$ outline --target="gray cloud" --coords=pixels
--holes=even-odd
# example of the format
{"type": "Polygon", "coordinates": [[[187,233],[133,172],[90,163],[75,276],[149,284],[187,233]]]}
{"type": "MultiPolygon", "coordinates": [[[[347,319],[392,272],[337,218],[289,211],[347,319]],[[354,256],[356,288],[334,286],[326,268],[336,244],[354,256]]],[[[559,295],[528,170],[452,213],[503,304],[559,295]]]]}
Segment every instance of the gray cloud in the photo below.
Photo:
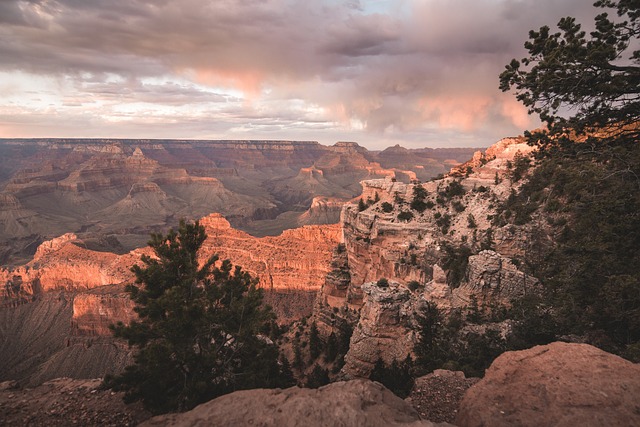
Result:
{"type": "MultiPolygon", "coordinates": [[[[437,132],[449,141],[455,133],[463,141],[475,134],[475,144],[485,144],[507,134],[519,133],[528,123],[513,98],[497,92],[497,76],[511,57],[521,57],[528,30],[545,24],[554,25],[561,16],[574,15],[584,22],[591,21],[595,11],[582,0],[532,2],[521,0],[421,0],[398,2],[399,7],[371,10],[369,1],[252,0],[248,1],[216,0],[41,0],[23,1],[3,0],[0,4],[0,71],[69,79],[72,83],[66,90],[63,103],[55,113],[69,121],[75,106],[93,102],[100,105],[92,112],[97,129],[129,104],[140,104],[140,127],[156,113],[158,120],[188,120],[189,105],[197,117],[208,117],[210,133],[242,127],[242,120],[254,120],[257,110],[264,127],[287,133],[287,126],[316,130],[335,126],[335,134],[354,132],[354,139],[436,144],[437,132]],[[212,125],[215,117],[228,123],[212,125]]],[[[198,137],[207,132],[204,119],[201,126],[186,126],[184,132],[198,137]]],[[[11,114],[7,103],[2,110],[7,120],[11,114]]],[[[38,110],[25,104],[24,110],[38,110]]],[[[56,123],[55,115],[47,123],[56,123]]]]}

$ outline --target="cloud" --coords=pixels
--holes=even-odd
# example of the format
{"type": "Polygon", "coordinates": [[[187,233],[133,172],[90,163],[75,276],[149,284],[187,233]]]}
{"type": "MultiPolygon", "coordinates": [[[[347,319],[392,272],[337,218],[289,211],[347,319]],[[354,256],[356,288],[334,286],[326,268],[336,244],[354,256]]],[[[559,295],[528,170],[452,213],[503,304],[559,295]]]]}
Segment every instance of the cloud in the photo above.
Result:
{"type": "MultiPolygon", "coordinates": [[[[438,139],[438,129],[446,140],[454,133],[467,142],[473,133],[479,145],[535,125],[515,101],[506,99],[497,89],[497,76],[511,58],[524,56],[522,47],[529,29],[556,22],[561,16],[572,15],[587,21],[595,13],[583,0],[552,1],[494,0],[319,1],[287,0],[180,0],[3,0],[0,7],[0,72],[34,80],[44,75],[51,83],[49,89],[59,94],[51,117],[37,115],[53,129],[62,118],[68,123],[87,123],[86,114],[92,114],[96,134],[104,130],[105,123],[121,121],[125,110],[127,123],[135,123],[137,111],[140,122],[130,129],[143,129],[152,116],[175,123],[175,137],[199,136],[243,128],[243,120],[254,120],[253,113],[260,111],[262,132],[268,129],[284,133],[307,126],[310,132],[333,126],[336,135],[353,133],[355,139],[430,143],[438,139]],[[189,113],[209,119],[196,126],[186,125],[180,135],[179,120],[189,121],[189,113]],[[96,107],[75,117],[78,105],[92,105],[96,107]]],[[[23,111],[44,111],[25,95],[2,105],[5,118],[23,111]]]]}

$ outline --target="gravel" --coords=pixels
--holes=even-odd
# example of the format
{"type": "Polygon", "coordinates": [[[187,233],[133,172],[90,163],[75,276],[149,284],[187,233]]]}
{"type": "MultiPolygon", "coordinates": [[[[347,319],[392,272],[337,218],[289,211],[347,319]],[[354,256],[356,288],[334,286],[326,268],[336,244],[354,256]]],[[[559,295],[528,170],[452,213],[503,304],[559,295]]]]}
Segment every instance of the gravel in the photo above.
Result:
{"type": "Polygon", "coordinates": [[[453,423],[456,417],[461,400],[466,390],[480,380],[479,378],[466,378],[462,372],[457,372],[441,370],[437,370],[433,373],[416,379],[414,387],[412,391],[406,400],[417,410],[422,418],[436,423],[443,422],[453,423]]]}

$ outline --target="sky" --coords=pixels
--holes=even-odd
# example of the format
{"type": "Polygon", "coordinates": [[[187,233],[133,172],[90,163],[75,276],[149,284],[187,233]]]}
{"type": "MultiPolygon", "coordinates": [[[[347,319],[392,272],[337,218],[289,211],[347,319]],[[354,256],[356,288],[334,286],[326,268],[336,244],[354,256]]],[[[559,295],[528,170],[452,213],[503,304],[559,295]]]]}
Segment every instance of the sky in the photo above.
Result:
{"type": "Polygon", "coordinates": [[[498,75],[512,58],[524,58],[528,31],[544,25],[554,26],[562,16],[573,16],[588,26],[596,13],[589,0],[178,0],[0,0],[0,138],[38,137],[310,140],[329,146],[337,141],[354,141],[372,150],[398,144],[408,148],[433,147],[481,147],[540,125],[511,94],[498,90],[498,75]]]}

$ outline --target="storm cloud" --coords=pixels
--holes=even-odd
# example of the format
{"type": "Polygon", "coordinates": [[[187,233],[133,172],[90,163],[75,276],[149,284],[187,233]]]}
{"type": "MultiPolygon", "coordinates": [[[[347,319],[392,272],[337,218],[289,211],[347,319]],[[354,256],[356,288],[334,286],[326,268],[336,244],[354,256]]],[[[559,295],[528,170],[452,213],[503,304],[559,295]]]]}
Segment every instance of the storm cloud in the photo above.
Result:
{"type": "Polygon", "coordinates": [[[0,5],[0,125],[0,137],[32,136],[311,139],[329,144],[338,139],[354,140],[374,149],[396,142],[409,147],[487,145],[503,136],[514,135],[538,124],[514,98],[498,90],[497,76],[512,57],[522,58],[528,30],[554,24],[563,16],[572,15],[589,24],[596,11],[584,0],[549,1],[489,0],[436,0],[410,1],[180,0],[1,0],[0,5]]]}

